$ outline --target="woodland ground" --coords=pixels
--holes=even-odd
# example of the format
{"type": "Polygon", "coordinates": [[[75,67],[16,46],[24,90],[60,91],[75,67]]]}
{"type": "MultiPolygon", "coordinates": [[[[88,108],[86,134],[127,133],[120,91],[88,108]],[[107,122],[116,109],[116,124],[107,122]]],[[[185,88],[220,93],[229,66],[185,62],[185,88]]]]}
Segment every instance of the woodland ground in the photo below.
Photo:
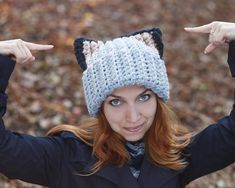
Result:
{"type": "MultiPolygon", "coordinates": [[[[160,27],[163,33],[165,48],[164,56],[171,85],[171,95],[170,104],[183,124],[196,131],[200,130],[227,114],[231,108],[233,100],[234,79],[231,78],[226,61],[227,56],[226,49],[217,49],[212,55],[204,55],[203,50],[207,44],[208,34],[199,35],[187,33],[182,29],[186,26],[195,26],[205,24],[217,20],[234,22],[235,0],[177,0],[65,0],[26,0],[22,1],[6,0],[0,0],[0,40],[16,38],[21,38],[27,41],[54,44],[55,48],[51,51],[46,53],[42,52],[34,54],[38,59],[34,64],[16,67],[8,89],[9,99],[8,111],[4,118],[7,128],[15,131],[27,133],[34,135],[44,135],[51,127],[63,123],[77,125],[80,119],[87,116],[81,85],[81,71],[76,63],[72,45],[75,37],[84,36],[96,39],[105,40],[115,36],[133,32],[142,28],[160,27]]],[[[192,188],[235,188],[235,164],[225,169],[194,181],[187,187],[192,188]]],[[[9,180],[2,175],[0,184],[0,188],[35,188],[39,186],[24,183],[20,181],[9,180]]]]}

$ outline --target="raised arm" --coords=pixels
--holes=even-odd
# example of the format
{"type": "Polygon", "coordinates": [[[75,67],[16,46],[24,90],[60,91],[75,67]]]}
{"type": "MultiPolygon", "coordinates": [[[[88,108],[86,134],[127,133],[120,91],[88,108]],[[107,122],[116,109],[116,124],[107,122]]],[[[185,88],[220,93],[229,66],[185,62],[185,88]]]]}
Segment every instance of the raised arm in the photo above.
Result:
{"type": "Polygon", "coordinates": [[[8,83],[8,81],[13,71],[15,64],[15,60],[19,63],[25,63],[32,62],[33,58],[32,57],[31,50],[35,50],[50,49],[52,46],[47,46],[34,44],[25,42],[21,40],[12,40],[10,41],[1,41],[0,44],[0,114],[0,172],[4,174],[10,178],[19,179],[33,183],[49,186],[50,184],[50,177],[56,174],[56,171],[58,171],[60,166],[60,161],[62,157],[63,144],[62,139],[55,137],[49,137],[39,138],[28,135],[18,134],[5,129],[4,122],[2,118],[6,111],[7,97],[5,93],[8,83]]]}
{"type": "MultiPolygon", "coordinates": [[[[230,114],[226,116],[221,119],[216,123],[209,126],[194,137],[191,144],[185,151],[189,164],[188,166],[182,174],[182,181],[184,185],[195,179],[226,167],[235,161],[235,104],[234,104],[230,114]]],[[[212,28],[216,30],[214,36],[210,36],[209,44],[206,49],[207,52],[211,52],[217,47],[223,46],[225,43],[229,43],[228,60],[229,67],[231,72],[234,77],[235,73],[235,34],[235,24],[223,22],[214,22],[204,26],[193,28],[185,29],[192,32],[209,33],[212,28]],[[228,36],[227,31],[229,34],[228,36]]]]}

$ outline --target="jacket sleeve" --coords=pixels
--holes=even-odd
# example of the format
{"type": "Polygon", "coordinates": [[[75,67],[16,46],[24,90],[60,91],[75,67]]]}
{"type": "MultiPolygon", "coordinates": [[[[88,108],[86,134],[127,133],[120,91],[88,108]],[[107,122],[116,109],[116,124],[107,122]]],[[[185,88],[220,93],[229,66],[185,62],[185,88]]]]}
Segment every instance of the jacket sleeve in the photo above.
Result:
{"type": "MultiPolygon", "coordinates": [[[[188,184],[189,182],[198,178],[202,176],[221,169],[224,168],[234,162],[235,162],[235,102],[231,111],[229,115],[223,118],[216,123],[209,126],[201,132],[194,137],[191,144],[186,148],[185,152],[187,155],[188,162],[189,164],[186,168],[182,173],[182,181],[184,185],[188,184]]],[[[234,78],[235,74],[235,41],[229,43],[228,62],[231,73],[234,78]]],[[[234,101],[235,99],[235,92],[234,94],[234,101]]]]}
{"type": "Polygon", "coordinates": [[[51,184],[51,179],[55,179],[56,172],[60,172],[61,162],[63,158],[65,152],[63,139],[59,137],[33,137],[33,136],[16,133],[10,131],[5,129],[3,118],[6,111],[7,99],[7,95],[5,94],[5,90],[7,86],[8,80],[14,68],[14,62],[7,57],[0,56],[0,172],[10,178],[23,180],[32,183],[48,186],[51,184]]]}
{"type": "Polygon", "coordinates": [[[8,80],[9,80],[12,73],[14,69],[15,65],[15,61],[14,61],[7,56],[0,55],[0,92],[3,93],[4,93],[6,89],[8,84],[8,80]]]}

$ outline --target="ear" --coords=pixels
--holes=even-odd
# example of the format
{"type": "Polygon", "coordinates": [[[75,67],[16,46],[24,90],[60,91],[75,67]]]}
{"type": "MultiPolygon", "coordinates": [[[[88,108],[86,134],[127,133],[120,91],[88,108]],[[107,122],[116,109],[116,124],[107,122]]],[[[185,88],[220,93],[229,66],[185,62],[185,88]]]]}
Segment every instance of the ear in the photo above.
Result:
{"type": "Polygon", "coordinates": [[[126,35],[126,37],[130,37],[132,36],[139,40],[143,42],[147,45],[153,47],[155,47],[158,51],[161,59],[163,56],[163,52],[164,46],[162,40],[162,33],[160,29],[158,28],[151,28],[153,29],[149,29],[138,31],[128,35],[126,35]]]}
{"type": "Polygon", "coordinates": [[[74,43],[74,47],[75,53],[78,63],[84,72],[92,63],[91,60],[91,56],[93,52],[97,49],[100,43],[94,40],[83,38],[82,37],[80,38],[75,39],[74,43]]]}

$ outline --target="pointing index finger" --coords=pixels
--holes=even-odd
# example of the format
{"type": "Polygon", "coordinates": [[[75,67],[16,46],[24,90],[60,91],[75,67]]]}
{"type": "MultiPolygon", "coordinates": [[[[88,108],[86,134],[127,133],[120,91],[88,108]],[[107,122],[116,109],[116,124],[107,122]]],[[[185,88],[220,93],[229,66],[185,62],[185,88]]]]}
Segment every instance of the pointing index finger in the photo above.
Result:
{"type": "Polygon", "coordinates": [[[24,42],[29,49],[30,50],[49,50],[53,48],[55,46],[51,45],[45,45],[33,43],[28,42],[24,42]]]}
{"type": "Polygon", "coordinates": [[[189,32],[200,33],[210,33],[210,32],[212,28],[212,23],[204,25],[203,26],[195,27],[185,27],[184,29],[189,32]]]}

